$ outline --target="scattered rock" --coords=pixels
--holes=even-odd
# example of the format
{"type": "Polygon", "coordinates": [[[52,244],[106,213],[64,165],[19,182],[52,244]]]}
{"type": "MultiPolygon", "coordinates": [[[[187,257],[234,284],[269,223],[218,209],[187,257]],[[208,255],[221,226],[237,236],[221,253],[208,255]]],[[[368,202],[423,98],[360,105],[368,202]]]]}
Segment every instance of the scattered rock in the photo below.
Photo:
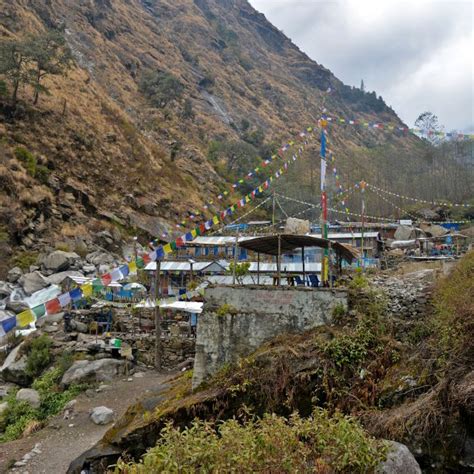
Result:
{"type": "Polygon", "coordinates": [[[27,359],[27,355],[20,355],[20,350],[23,345],[23,343],[14,348],[9,354],[6,359],[4,363],[0,368],[0,375],[3,380],[17,384],[23,386],[28,385],[30,378],[25,372],[27,359]]]}
{"type": "Polygon", "coordinates": [[[93,409],[91,414],[91,418],[94,423],[98,425],[105,425],[113,421],[114,411],[104,406],[100,406],[93,409]]]}
{"type": "Polygon", "coordinates": [[[0,299],[6,298],[7,297],[11,294],[13,290],[12,286],[8,283],[3,281],[0,281],[0,299]]]}
{"type": "Polygon", "coordinates": [[[20,312],[29,308],[28,304],[24,301],[27,296],[22,288],[15,288],[10,295],[7,300],[6,305],[6,309],[10,310],[16,313],[20,313],[20,312]]]}
{"type": "Polygon", "coordinates": [[[56,332],[58,332],[59,328],[56,324],[56,326],[50,325],[51,326],[47,326],[43,327],[43,331],[46,333],[50,334],[56,332]]]}
{"type": "Polygon", "coordinates": [[[55,273],[48,277],[47,276],[47,280],[50,284],[61,285],[67,278],[78,277],[84,277],[83,273],[82,273],[78,271],[62,271],[64,272],[55,273]]]}
{"type": "Polygon", "coordinates": [[[0,415],[2,415],[4,411],[8,408],[8,404],[7,402],[4,402],[0,403],[0,415]]]}
{"type": "Polygon", "coordinates": [[[9,393],[17,387],[15,384],[5,384],[0,386],[0,398],[2,398],[8,395],[8,393],[9,393]]]}
{"type": "Polygon", "coordinates": [[[85,360],[77,361],[67,370],[62,379],[61,383],[64,387],[74,383],[105,381],[110,381],[115,377],[123,373],[124,363],[122,360],[113,359],[107,358],[109,359],[103,359],[91,361],[85,360]]]}
{"type": "Polygon", "coordinates": [[[43,259],[42,263],[45,268],[54,272],[59,272],[64,271],[68,269],[76,262],[80,260],[80,256],[73,252],[66,252],[59,250],[57,250],[48,255],[43,259]]]}
{"type": "Polygon", "coordinates": [[[24,401],[28,403],[34,408],[38,408],[41,404],[39,393],[36,390],[32,389],[25,388],[19,390],[16,395],[16,400],[20,401],[24,401]]]}
{"type": "Polygon", "coordinates": [[[7,274],[7,278],[8,282],[12,283],[16,283],[20,278],[23,274],[23,272],[20,267],[15,267],[11,269],[10,269],[7,274]]]}
{"type": "Polygon", "coordinates": [[[38,270],[33,272],[22,275],[19,281],[20,284],[23,288],[26,293],[31,295],[31,294],[36,292],[49,286],[49,283],[46,277],[44,277],[38,270]]]}
{"type": "Polygon", "coordinates": [[[142,378],[146,375],[142,372],[137,372],[132,376],[135,378],[142,378]]]}
{"type": "Polygon", "coordinates": [[[60,313],[53,314],[51,315],[47,315],[39,319],[35,323],[37,327],[41,328],[44,326],[51,326],[62,322],[64,315],[63,311],[60,313]]]}
{"type": "Polygon", "coordinates": [[[387,459],[376,468],[376,474],[421,474],[420,466],[413,455],[405,445],[394,441],[387,441],[391,445],[387,455],[387,459]]]}
{"type": "Polygon", "coordinates": [[[75,331],[82,333],[88,333],[88,328],[87,324],[81,322],[76,320],[72,320],[70,323],[72,329],[75,331]]]}
{"type": "Polygon", "coordinates": [[[113,256],[105,252],[98,250],[87,255],[86,258],[87,262],[96,266],[103,265],[109,265],[113,264],[114,261],[113,256]]]}

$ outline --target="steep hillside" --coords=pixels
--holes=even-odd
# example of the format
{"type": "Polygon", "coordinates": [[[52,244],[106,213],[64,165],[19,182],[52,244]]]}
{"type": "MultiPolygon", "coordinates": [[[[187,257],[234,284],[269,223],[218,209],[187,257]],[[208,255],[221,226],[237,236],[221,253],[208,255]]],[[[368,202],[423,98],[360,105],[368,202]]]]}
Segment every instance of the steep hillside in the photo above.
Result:
{"type": "MultiPolygon", "coordinates": [[[[4,40],[61,27],[76,62],[66,77],[54,76],[46,79],[51,95],[41,95],[38,105],[32,106],[32,90],[20,89],[20,105],[14,110],[6,97],[0,100],[1,176],[0,225],[11,242],[32,247],[60,238],[88,237],[91,232],[111,225],[126,233],[135,228],[159,236],[189,211],[203,208],[204,203],[216,196],[226,183],[256,165],[258,154],[270,154],[276,145],[317,120],[326,108],[330,115],[402,125],[397,116],[380,98],[343,85],[329,70],[311,60],[244,0],[21,0],[14,2],[0,0],[0,33],[4,40]],[[170,104],[157,103],[145,82],[158,73],[176,80],[181,92],[170,104]],[[35,162],[31,170],[23,162],[35,162]],[[34,156],[25,159],[25,150],[34,156]]],[[[371,175],[386,181],[391,180],[416,189],[424,161],[421,141],[398,132],[331,125],[330,135],[341,175],[347,184],[371,175]],[[382,150],[390,150],[397,158],[397,164],[383,168],[377,165],[382,150]],[[412,176],[407,182],[405,172],[412,176]]],[[[316,145],[292,175],[293,188],[308,183],[308,164],[316,161],[316,145]]]]}

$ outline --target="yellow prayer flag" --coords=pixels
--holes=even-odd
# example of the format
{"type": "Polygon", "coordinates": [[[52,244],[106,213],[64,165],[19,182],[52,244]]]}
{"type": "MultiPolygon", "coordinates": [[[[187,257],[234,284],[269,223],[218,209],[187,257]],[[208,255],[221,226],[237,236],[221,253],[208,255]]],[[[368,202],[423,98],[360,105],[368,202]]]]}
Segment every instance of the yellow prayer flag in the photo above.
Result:
{"type": "Polygon", "coordinates": [[[128,264],[129,269],[129,273],[136,273],[137,271],[137,266],[135,261],[133,261],[128,264]]]}
{"type": "Polygon", "coordinates": [[[30,310],[26,310],[16,315],[16,325],[19,327],[24,327],[28,325],[36,320],[34,313],[30,310]]]}
{"type": "Polygon", "coordinates": [[[93,287],[92,283],[88,283],[82,286],[81,287],[82,292],[85,297],[91,296],[93,292],[93,287]]]}
{"type": "Polygon", "coordinates": [[[197,237],[197,232],[194,228],[192,231],[191,229],[191,234],[193,238],[193,239],[197,237]]]}
{"type": "Polygon", "coordinates": [[[217,215],[216,214],[213,218],[213,223],[217,225],[218,223],[219,225],[219,219],[217,215]]]}
{"type": "Polygon", "coordinates": [[[163,246],[163,250],[165,254],[169,254],[172,253],[172,249],[171,244],[167,243],[169,244],[167,244],[163,246]]]}

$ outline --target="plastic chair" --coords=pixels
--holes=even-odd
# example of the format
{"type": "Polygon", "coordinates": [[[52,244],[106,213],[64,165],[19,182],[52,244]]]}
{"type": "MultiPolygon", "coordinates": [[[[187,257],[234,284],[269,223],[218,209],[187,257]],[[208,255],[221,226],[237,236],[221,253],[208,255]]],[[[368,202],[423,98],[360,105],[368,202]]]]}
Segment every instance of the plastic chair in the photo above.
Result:
{"type": "Polygon", "coordinates": [[[312,287],[316,288],[319,287],[319,277],[318,279],[317,275],[311,274],[309,275],[308,276],[311,284],[311,288],[312,287]]]}

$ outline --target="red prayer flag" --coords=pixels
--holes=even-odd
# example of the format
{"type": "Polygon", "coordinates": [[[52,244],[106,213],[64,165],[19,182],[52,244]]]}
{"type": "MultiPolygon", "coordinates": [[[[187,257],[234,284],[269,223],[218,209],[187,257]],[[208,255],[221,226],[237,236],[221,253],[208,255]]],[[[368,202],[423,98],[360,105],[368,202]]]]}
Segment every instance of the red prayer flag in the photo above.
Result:
{"type": "Polygon", "coordinates": [[[47,314],[55,314],[60,312],[61,310],[61,306],[59,301],[56,297],[55,299],[49,301],[45,303],[46,310],[47,314]]]}
{"type": "Polygon", "coordinates": [[[112,278],[109,272],[101,277],[101,280],[104,286],[110,285],[109,284],[112,282],[112,278]]]}

